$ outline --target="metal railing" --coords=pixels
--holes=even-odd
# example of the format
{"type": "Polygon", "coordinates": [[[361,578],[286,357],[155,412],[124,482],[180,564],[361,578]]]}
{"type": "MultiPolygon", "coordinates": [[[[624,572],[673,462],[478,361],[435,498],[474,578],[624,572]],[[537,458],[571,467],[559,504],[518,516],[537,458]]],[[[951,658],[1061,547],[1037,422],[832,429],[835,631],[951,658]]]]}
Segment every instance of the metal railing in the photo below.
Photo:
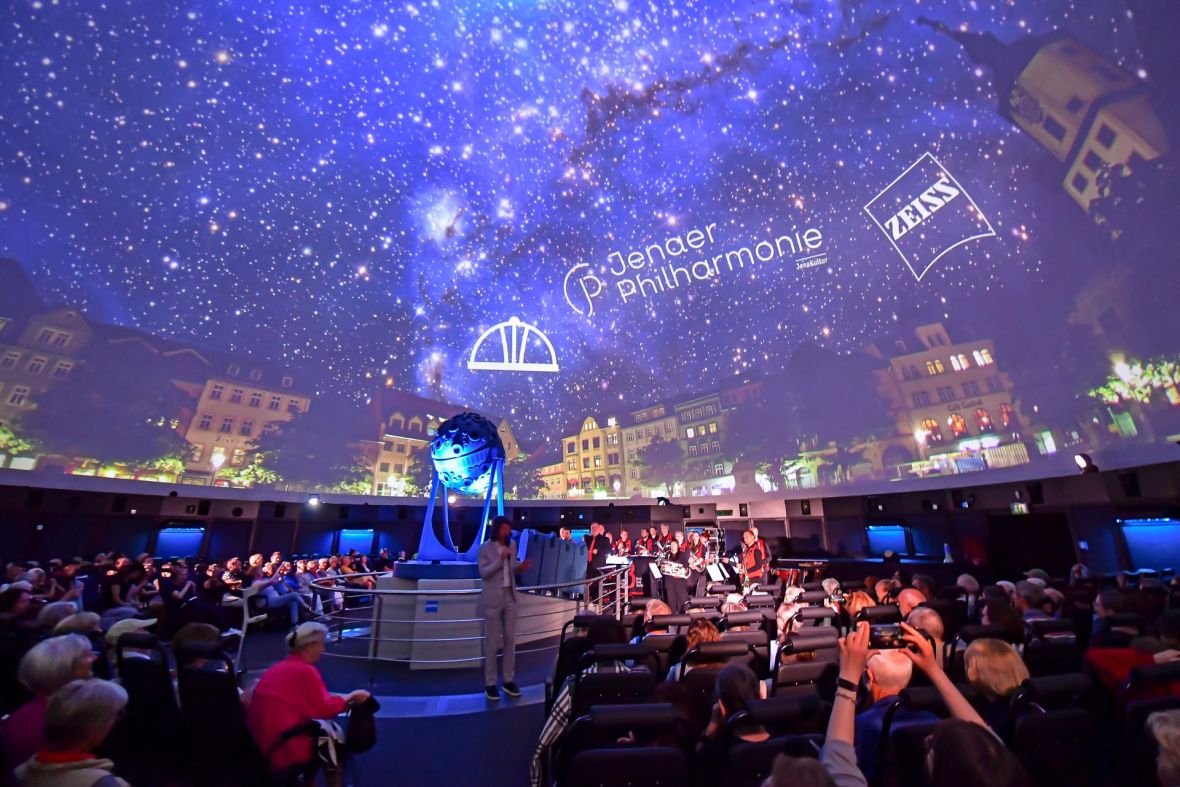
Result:
{"type": "MultiPolygon", "coordinates": [[[[439,604],[428,619],[418,613],[423,601],[447,600],[478,605],[482,587],[450,589],[403,589],[367,587],[362,584],[365,579],[396,576],[396,572],[368,572],[316,579],[311,584],[315,606],[323,610],[319,620],[329,627],[328,645],[323,656],[343,659],[423,665],[480,667],[483,661],[484,616],[434,617],[447,604],[439,604]],[[412,652],[415,643],[468,650],[477,646],[478,654],[447,658],[427,658],[412,652]],[[453,636],[419,636],[417,626],[447,625],[459,628],[479,627],[475,632],[453,636]],[[404,655],[382,653],[381,643],[407,644],[411,651],[404,655]],[[385,616],[395,602],[401,607],[414,611],[412,616],[385,616]],[[386,634],[382,628],[406,629],[386,634]]],[[[621,617],[629,601],[629,566],[623,564],[595,577],[545,585],[517,587],[517,595],[537,598],[536,608],[520,599],[515,636],[537,646],[516,648],[516,655],[558,650],[563,627],[576,615],[591,612],[621,617]],[[549,618],[538,626],[528,627],[527,620],[549,618]],[[543,598],[568,604],[546,604],[543,598]]]]}

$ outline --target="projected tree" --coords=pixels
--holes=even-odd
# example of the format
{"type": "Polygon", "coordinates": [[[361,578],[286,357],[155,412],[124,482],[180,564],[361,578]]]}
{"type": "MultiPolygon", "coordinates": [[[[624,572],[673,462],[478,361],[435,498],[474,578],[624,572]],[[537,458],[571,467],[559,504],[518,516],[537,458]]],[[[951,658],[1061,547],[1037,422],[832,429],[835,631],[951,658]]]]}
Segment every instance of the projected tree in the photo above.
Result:
{"type": "Polygon", "coordinates": [[[661,437],[654,437],[651,443],[637,451],[637,461],[641,468],[642,480],[647,484],[653,486],[665,485],[670,493],[676,483],[683,480],[684,472],[684,457],[678,442],[674,440],[665,440],[661,437]]]}
{"type": "Polygon", "coordinates": [[[545,487],[539,471],[536,465],[527,460],[508,461],[504,467],[504,477],[505,495],[515,499],[525,499],[538,497],[545,487]]]}
{"type": "Polygon", "coordinates": [[[433,477],[433,466],[428,448],[424,447],[413,452],[407,464],[405,493],[409,496],[428,496],[430,491],[433,477]]]}
{"type": "Polygon", "coordinates": [[[877,370],[883,362],[864,353],[841,355],[813,344],[803,344],[791,357],[786,370],[786,397],[783,403],[784,417],[797,437],[797,447],[801,450],[825,451],[825,460],[835,467],[837,480],[844,480],[850,467],[863,460],[857,445],[881,435],[889,429],[888,402],[878,394],[877,370]]]}
{"type": "Polygon", "coordinates": [[[68,383],[56,385],[37,397],[35,408],[24,417],[18,427],[19,434],[37,446],[41,453],[107,462],[147,465],[165,458],[184,456],[191,447],[178,432],[179,420],[190,401],[162,370],[146,362],[143,356],[130,349],[103,343],[97,345],[71,374],[68,383]]]}
{"type": "Polygon", "coordinates": [[[273,422],[253,443],[246,460],[246,465],[256,462],[277,476],[276,481],[288,487],[355,490],[366,478],[367,470],[363,463],[359,446],[364,426],[357,411],[342,399],[320,397],[307,411],[298,414],[288,421],[273,422]]]}

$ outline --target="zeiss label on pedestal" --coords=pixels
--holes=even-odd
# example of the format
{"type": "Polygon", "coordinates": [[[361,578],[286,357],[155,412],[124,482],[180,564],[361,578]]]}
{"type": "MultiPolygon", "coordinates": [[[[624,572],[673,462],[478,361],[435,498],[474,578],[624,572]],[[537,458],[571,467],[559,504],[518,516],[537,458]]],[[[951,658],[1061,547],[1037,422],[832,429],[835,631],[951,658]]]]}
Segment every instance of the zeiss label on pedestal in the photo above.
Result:
{"type": "Polygon", "coordinates": [[[995,231],[976,203],[957,180],[929,153],[925,153],[863,208],[918,281],[948,252],[971,241],[996,236],[995,231]]]}

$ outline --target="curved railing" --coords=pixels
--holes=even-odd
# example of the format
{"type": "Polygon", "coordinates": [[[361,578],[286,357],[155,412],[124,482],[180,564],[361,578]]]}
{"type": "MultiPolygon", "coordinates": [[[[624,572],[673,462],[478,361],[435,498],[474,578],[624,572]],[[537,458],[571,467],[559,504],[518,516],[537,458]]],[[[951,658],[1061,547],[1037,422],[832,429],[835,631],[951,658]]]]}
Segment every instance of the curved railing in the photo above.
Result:
{"type": "MultiPolygon", "coordinates": [[[[447,606],[477,610],[481,588],[423,589],[369,588],[356,585],[365,578],[397,577],[394,572],[370,572],[312,580],[312,589],[324,611],[320,619],[330,628],[325,657],[411,664],[424,668],[477,668],[483,660],[484,617],[471,611],[454,617],[440,614],[447,606]],[[446,658],[429,650],[459,650],[465,654],[446,658]],[[434,611],[418,612],[423,603],[435,602],[434,611]],[[440,636],[426,635],[418,626],[439,630],[440,636]],[[343,600],[342,609],[328,611],[334,600],[343,600]]],[[[591,611],[621,616],[629,601],[628,566],[623,565],[594,578],[537,586],[518,587],[517,641],[527,646],[516,648],[517,655],[558,650],[562,628],[577,614],[591,611]]]]}

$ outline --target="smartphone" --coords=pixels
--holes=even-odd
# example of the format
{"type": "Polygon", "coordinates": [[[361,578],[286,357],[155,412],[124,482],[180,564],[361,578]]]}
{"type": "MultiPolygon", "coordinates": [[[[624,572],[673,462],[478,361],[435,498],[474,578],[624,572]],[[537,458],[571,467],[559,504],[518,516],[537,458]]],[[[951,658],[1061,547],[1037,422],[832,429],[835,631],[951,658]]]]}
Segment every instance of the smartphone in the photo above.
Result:
{"type": "Polygon", "coordinates": [[[841,604],[845,603],[846,597],[842,592],[838,591],[830,595],[829,599],[832,603],[841,604]]]}
{"type": "Polygon", "coordinates": [[[904,638],[904,633],[899,624],[884,624],[870,626],[869,639],[869,647],[875,649],[898,649],[906,647],[908,644],[904,638]]]}

